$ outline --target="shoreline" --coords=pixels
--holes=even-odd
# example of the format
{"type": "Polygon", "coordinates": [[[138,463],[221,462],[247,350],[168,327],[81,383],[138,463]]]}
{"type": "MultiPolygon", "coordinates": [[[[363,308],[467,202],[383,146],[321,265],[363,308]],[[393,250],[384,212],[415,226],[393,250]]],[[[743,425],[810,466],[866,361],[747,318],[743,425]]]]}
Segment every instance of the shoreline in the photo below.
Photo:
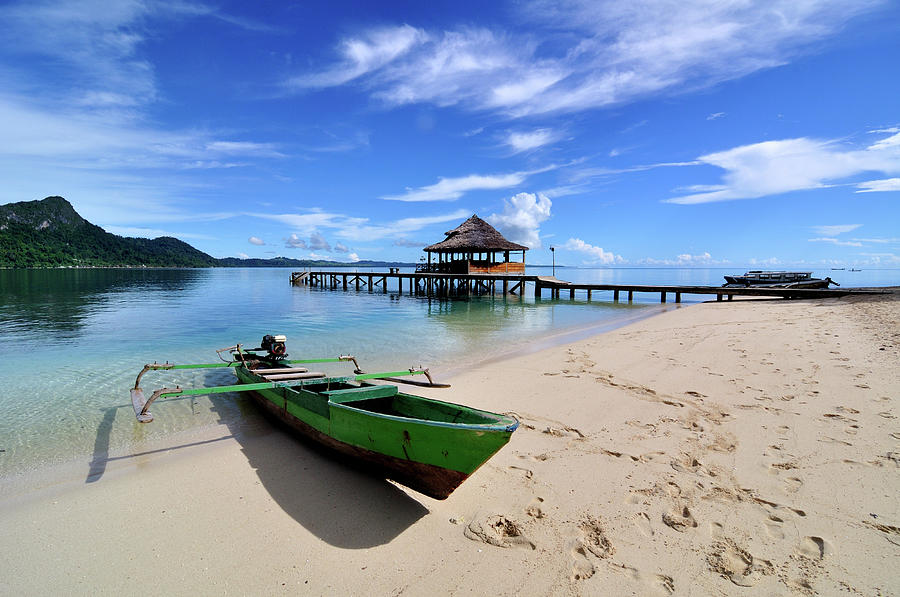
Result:
{"type": "Polygon", "coordinates": [[[242,434],[120,459],[110,458],[104,476],[93,484],[75,479],[2,499],[0,530],[8,557],[0,567],[0,590],[10,594],[216,593],[322,593],[419,594],[474,591],[491,571],[509,570],[517,581],[497,588],[498,594],[737,594],[890,593],[900,580],[892,561],[900,551],[897,406],[900,302],[895,297],[815,301],[735,301],[728,304],[702,303],[672,310],[607,332],[460,371],[451,390],[427,390],[428,396],[500,412],[515,411],[523,423],[510,443],[445,501],[439,502],[343,466],[276,428],[261,424],[242,434]]]}
{"type": "MultiPolygon", "coordinates": [[[[687,307],[691,302],[679,306],[638,303],[639,308],[621,307],[622,312],[612,317],[595,320],[587,326],[576,324],[558,329],[550,329],[530,340],[517,341],[499,353],[491,353],[484,349],[473,354],[452,356],[424,364],[442,380],[447,380],[464,371],[487,363],[499,362],[614,329],[675,308],[687,307]]],[[[56,454],[52,461],[44,463],[38,468],[21,464],[17,469],[4,471],[0,476],[0,486],[7,485],[19,488],[27,488],[33,479],[36,485],[47,485],[73,476],[77,477],[97,460],[99,437],[104,434],[108,437],[113,428],[119,429],[115,420],[121,417],[131,420],[131,407],[126,388],[122,387],[120,403],[116,406],[120,412],[111,420],[101,421],[96,431],[98,440],[91,439],[90,448],[83,444],[83,451],[56,454]]],[[[121,457],[124,450],[148,448],[154,450],[161,450],[184,443],[180,438],[208,438],[212,435],[242,433],[244,427],[259,425],[253,408],[242,410],[241,420],[251,416],[251,421],[235,420],[234,413],[216,415],[218,400],[229,400],[236,403],[250,402],[236,394],[212,399],[211,404],[201,407],[210,411],[208,418],[219,418],[177,431],[172,435],[150,438],[138,433],[131,442],[121,443],[122,432],[117,433],[118,440],[113,446],[107,445],[101,450],[111,459],[121,457]]],[[[347,368],[342,365],[325,365],[323,370],[334,375],[347,375],[347,368]]],[[[171,407],[183,400],[197,400],[193,397],[168,400],[161,408],[171,407]]],[[[420,364],[411,360],[407,363],[393,363],[411,366],[420,364]]],[[[0,457],[10,457],[13,453],[0,453],[0,457]]],[[[129,373],[127,383],[134,383],[129,373]]],[[[199,399],[205,402],[209,397],[199,399]]]]}

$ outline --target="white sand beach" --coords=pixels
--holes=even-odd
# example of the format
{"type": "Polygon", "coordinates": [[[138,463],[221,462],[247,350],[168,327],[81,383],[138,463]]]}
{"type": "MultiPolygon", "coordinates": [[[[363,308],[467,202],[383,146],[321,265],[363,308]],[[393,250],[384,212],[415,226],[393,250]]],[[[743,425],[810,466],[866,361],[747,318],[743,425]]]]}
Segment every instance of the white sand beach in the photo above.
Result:
{"type": "Polygon", "coordinates": [[[900,590],[900,299],[849,297],[816,301],[740,300],[683,307],[589,339],[485,365],[455,376],[451,390],[429,390],[427,395],[518,416],[522,423],[509,444],[445,501],[436,501],[348,468],[274,426],[264,425],[238,438],[225,430],[156,452],[111,460],[99,481],[85,484],[84,469],[36,488],[5,488],[0,503],[0,595],[157,595],[432,595],[455,594],[534,595],[893,595],[900,590]]]}

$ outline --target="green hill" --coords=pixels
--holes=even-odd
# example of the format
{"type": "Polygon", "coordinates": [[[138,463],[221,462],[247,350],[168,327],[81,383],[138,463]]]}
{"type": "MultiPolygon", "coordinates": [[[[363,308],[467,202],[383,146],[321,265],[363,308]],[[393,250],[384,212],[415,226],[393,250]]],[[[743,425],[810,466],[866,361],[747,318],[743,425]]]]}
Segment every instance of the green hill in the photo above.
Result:
{"type": "Polygon", "coordinates": [[[54,196],[39,200],[0,205],[0,268],[105,267],[374,267],[415,265],[406,263],[362,261],[354,263],[316,260],[299,260],[282,257],[267,259],[243,259],[231,258],[217,259],[171,236],[152,239],[123,237],[109,233],[81,217],[63,197],[54,196]]]}
{"type": "Polygon", "coordinates": [[[121,237],[107,232],[82,218],[64,198],[56,196],[41,200],[0,205],[0,267],[25,268],[79,266],[98,267],[130,266],[163,267],[207,267],[217,265],[216,259],[175,238],[163,237],[152,239],[121,237]]]}

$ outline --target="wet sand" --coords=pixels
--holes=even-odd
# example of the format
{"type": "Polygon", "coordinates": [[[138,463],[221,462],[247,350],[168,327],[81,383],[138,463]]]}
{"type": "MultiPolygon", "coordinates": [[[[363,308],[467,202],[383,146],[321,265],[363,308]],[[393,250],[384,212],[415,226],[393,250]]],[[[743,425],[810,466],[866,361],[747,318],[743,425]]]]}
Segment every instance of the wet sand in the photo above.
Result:
{"type": "Polygon", "coordinates": [[[205,437],[177,438],[176,446],[104,462],[103,474],[85,483],[87,465],[35,486],[5,487],[0,496],[0,593],[13,595],[78,594],[322,594],[415,595],[453,594],[651,595],[896,594],[900,576],[900,300],[849,298],[818,301],[739,301],[688,306],[598,336],[479,367],[455,376],[451,390],[429,390],[433,397],[518,415],[522,424],[507,446],[445,501],[436,501],[343,466],[265,421],[235,438],[226,428],[208,430],[205,437]]]}

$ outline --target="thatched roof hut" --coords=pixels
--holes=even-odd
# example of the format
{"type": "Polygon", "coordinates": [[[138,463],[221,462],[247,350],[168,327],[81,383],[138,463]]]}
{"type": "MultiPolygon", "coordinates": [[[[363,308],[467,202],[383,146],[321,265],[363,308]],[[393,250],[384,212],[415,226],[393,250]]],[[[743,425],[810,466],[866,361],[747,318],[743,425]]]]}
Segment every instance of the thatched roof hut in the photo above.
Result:
{"type": "Polygon", "coordinates": [[[528,247],[514,243],[506,239],[491,225],[474,214],[458,227],[444,234],[448,237],[440,242],[425,247],[425,252],[458,252],[473,253],[507,251],[527,251],[528,247]]]}
{"type": "Polygon", "coordinates": [[[423,248],[428,255],[427,271],[434,271],[464,273],[524,273],[525,252],[528,247],[509,241],[492,226],[474,214],[458,227],[445,233],[446,238],[442,241],[423,248]],[[522,252],[522,262],[509,262],[510,252],[522,252]],[[432,253],[437,254],[438,263],[432,264],[432,253]],[[497,253],[502,254],[502,261],[497,258],[497,253]]]}

